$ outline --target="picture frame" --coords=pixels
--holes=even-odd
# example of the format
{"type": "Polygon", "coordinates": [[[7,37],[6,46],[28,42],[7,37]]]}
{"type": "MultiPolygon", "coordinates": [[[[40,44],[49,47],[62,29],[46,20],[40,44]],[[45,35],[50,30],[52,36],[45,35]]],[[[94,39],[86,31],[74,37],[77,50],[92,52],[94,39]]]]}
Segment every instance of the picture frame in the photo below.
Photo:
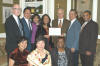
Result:
{"type": "Polygon", "coordinates": [[[12,4],[13,4],[13,0],[3,0],[3,3],[12,4]]]}
{"type": "Polygon", "coordinates": [[[11,12],[11,8],[13,7],[3,7],[2,10],[2,14],[3,12],[2,17],[3,21],[1,22],[4,24],[6,20],[12,13],[11,12]]]}

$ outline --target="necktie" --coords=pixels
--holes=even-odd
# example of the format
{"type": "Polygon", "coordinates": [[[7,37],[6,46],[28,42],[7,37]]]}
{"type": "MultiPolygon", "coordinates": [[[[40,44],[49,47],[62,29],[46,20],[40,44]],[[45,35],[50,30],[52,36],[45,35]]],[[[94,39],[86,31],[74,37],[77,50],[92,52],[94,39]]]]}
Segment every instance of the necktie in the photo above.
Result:
{"type": "Polygon", "coordinates": [[[62,24],[61,19],[58,26],[60,29],[62,26],[62,24]]]}
{"type": "Polygon", "coordinates": [[[21,34],[22,37],[23,35],[22,24],[21,25],[20,21],[18,17],[18,26],[20,30],[21,34]]]}
{"type": "Polygon", "coordinates": [[[27,22],[29,23],[28,25],[30,32],[31,30],[31,25],[30,21],[27,22]]]}

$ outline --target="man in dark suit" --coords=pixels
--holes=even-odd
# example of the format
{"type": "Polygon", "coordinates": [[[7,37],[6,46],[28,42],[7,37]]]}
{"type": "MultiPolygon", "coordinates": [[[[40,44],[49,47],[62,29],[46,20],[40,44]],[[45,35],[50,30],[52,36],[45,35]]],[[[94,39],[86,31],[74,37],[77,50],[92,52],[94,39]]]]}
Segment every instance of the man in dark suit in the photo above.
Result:
{"type": "Polygon", "coordinates": [[[6,46],[5,47],[9,58],[9,54],[16,48],[17,48],[18,44],[17,46],[18,42],[17,44],[19,38],[22,36],[23,36],[23,32],[21,22],[20,24],[20,20],[18,16],[20,15],[21,10],[19,5],[18,4],[14,4],[12,10],[12,15],[7,18],[5,24],[6,38],[6,46]]]}
{"type": "Polygon", "coordinates": [[[82,66],[93,66],[94,56],[96,52],[96,43],[98,35],[98,27],[97,23],[92,20],[91,17],[91,12],[87,10],[87,11],[84,12],[83,17],[85,21],[81,28],[80,36],[79,43],[80,56],[81,60],[82,66]]]}
{"type": "MultiPolygon", "coordinates": [[[[58,18],[53,20],[52,23],[52,27],[59,28],[61,28],[61,36],[63,36],[63,38],[66,34],[66,30],[67,32],[70,22],[66,19],[64,17],[64,10],[61,8],[60,7],[57,11],[57,14],[58,18]]],[[[56,41],[55,40],[57,39],[56,35],[55,37],[53,37],[54,42],[53,40],[54,43],[56,47],[56,41]]]]}
{"type": "Polygon", "coordinates": [[[72,9],[71,9],[69,13],[69,16],[71,23],[68,30],[66,34],[67,34],[66,39],[66,49],[67,47],[70,52],[71,52],[70,55],[71,59],[70,60],[72,64],[72,66],[78,66],[78,54],[79,50],[78,52],[79,48],[79,37],[81,26],[80,22],[78,21],[76,17],[77,17],[77,13],[76,10],[72,9]]]}
{"type": "Polygon", "coordinates": [[[30,8],[26,7],[28,8],[25,8],[23,14],[24,12],[24,16],[21,20],[22,26],[23,24],[24,35],[28,40],[28,45],[26,49],[29,51],[31,51],[32,47],[31,49],[31,30],[32,28],[30,20],[31,14],[30,8]]]}

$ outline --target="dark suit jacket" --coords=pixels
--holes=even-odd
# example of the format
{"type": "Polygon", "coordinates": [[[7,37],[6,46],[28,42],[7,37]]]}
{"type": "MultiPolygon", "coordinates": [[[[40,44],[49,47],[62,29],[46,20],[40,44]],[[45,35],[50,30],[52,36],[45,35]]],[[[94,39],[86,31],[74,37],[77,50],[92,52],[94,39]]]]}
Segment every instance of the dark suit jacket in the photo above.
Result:
{"type": "MultiPolygon", "coordinates": [[[[51,56],[52,66],[58,66],[58,49],[57,48],[53,48],[51,52],[50,50],[51,56]]],[[[70,63],[71,58],[69,54],[70,54],[70,51],[67,50],[67,47],[65,50],[67,57],[68,63],[67,61],[68,65],[66,66],[71,66],[71,61],[70,63]]]]}
{"type": "Polygon", "coordinates": [[[11,14],[11,16],[7,18],[5,24],[6,38],[6,46],[5,47],[8,54],[14,50],[16,47],[17,49],[18,44],[17,46],[18,42],[17,44],[19,38],[21,37],[21,33],[19,28],[13,16],[11,14]]]}
{"type": "Polygon", "coordinates": [[[98,27],[97,23],[92,20],[90,20],[80,33],[79,46],[80,53],[81,53],[85,54],[87,50],[88,51],[89,51],[93,53],[93,55],[96,51],[96,43],[98,35],[98,27]]]}
{"type": "Polygon", "coordinates": [[[21,21],[23,27],[23,31],[24,35],[28,40],[27,50],[29,50],[30,52],[31,48],[31,31],[28,26],[24,18],[22,18],[21,21]]]}
{"type": "MultiPolygon", "coordinates": [[[[70,23],[67,19],[64,19],[63,22],[61,30],[61,34],[63,33],[67,34],[66,33],[69,27],[70,23]]],[[[58,26],[58,19],[56,19],[52,21],[52,27],[53,27],[57,28],[58,26]]],[[[56,43],[57,37],[55,36],[53,36],[52,39],[54,43],[54,44],[56,48],[56,45],[57,41],[56,43]]]]}
{"type": "MultiPolygon", "coordinates": [[[[61,30],[61,33],[66,33],[67,29],[68,30],[70,23],[67,19],[64,19],[63,22],[61,30]]],[[[56,19],[52,21],[52,27],[56,27],[57,29],[58,25],[58,19],[56,19]]]]}

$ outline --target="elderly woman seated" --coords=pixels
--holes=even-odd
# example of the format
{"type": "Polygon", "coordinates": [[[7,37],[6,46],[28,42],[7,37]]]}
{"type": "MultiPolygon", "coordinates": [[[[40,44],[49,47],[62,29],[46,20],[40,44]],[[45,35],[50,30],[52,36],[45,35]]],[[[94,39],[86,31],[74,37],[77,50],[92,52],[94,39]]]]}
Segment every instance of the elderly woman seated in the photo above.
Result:
{"type": "Polygon", "coordinates": [[[30,53],[26,50],[25,50],[27,46],[27,39],[25,37],[21,37],[19,40],[18,44],[18,48],[17,48],[10,54],[9,61],[9,66],[28,66],[28,62],[26,58],[28,57],[26,56],[30,53]]]}
{"type": "Polygon", "coordinates": [[[48,51],[46,50],[45,49],[45,39],[41,36],[39,36],[36,40],[36,49],[31,52],[28,56],[27,59],[29,63],[29,66],[51,66],[51,57],[48,51]]]}

